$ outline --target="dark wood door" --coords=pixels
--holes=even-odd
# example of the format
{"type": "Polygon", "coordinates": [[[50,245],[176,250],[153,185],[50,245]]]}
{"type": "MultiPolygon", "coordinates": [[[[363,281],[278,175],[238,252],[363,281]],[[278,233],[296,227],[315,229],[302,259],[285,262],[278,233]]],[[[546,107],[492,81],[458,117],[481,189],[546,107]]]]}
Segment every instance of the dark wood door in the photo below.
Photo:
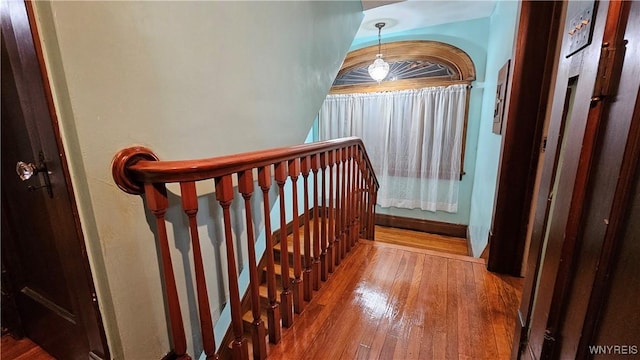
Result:
{"type": "MultiPolygon", "coordinates": [[[[25,3],[21,1],[3,1],[1,5],[2,26],[1,65],[2,86],[1,141],[2,250],[3,268],[7,271],[10,281],[5,284],[14,308],[2,311],[15,311],[19,320],[11,324],[58,359],[86,359],[91,356],[101,358],[107,355],[93,284],[62,147],[60,145],[58,129],[55,125],[49,86],[44,82],[25,3]],[[18,161],[34,164],[39,171],[23,181],[16,172],[18,161]]],[[[31,170],[29,166],[23,164],[22,169],[31,170]]]]}
{"type": "MultiPolygon", "coordinates": [[[[567,6],[564,38],[559,61],[549,130],[547,154],[542,172],[535,219],[533,225],[529,260],[517,330],[521,344],[515,343],[513,356],[526,359],[591,358],[589,346],[606,344],[593,342],[601,312],[600,308],[607,298],[606,287],[610,264],[615,261],[613,249],[622,239],[617,230],[622,222],[630,197],[632,171],[637,165],[637,149],[634,156],[625,154],[625,144],[638,136],[630,125],[640,86],[637,28],[627,28],[625,24],[639,24],[638,14],[628,17],[632,2],[593,2],[569,1],[567,6]],[[584,14],[596,14],[594,18],[584,18],[585,22],[593,24],[592,43],[574,51],[570,25],[584,14]],[[573,91],[563,91],[568,84],[573,91]]],[[[633,312],[620,307],[628,320],[637,315],[637,307],[633,312]]]]}

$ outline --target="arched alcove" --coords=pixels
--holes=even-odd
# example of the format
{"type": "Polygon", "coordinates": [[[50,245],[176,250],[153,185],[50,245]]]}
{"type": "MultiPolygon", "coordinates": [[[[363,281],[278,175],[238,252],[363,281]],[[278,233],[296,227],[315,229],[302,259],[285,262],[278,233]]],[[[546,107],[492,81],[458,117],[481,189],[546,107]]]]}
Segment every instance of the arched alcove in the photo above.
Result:
{"type": "Polygon", "coordinates": [[[434,86],[444,86],[454,84],[470,84],[475,78],[475,66],[469,55],[462,50],[452,45],[436,41],[429,41],[416,40],[387,43],[382,46],[382,53],[384,60],[390,64],[390,72],[386,79],[379,84],[368,76],[367,67],[373,62],[378,52],[378,45],[367,47],[352,51],[347,55],[330,91],[330,94],[356,93],[413,89],[434,86]]]}

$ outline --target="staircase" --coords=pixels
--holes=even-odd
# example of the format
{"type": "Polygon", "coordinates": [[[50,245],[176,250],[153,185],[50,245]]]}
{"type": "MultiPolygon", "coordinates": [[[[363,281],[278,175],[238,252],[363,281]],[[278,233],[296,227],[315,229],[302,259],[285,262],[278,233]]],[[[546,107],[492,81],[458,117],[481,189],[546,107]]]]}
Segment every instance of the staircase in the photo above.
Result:
{"type": "MultiPolygon", "coordinates": [[[[305,222],[302,216],[299,229],[295,235],[292,230],[285,238],[287,251],[283,250],[284,247],[278,232],[274,238],[273,256],[277,290],[282,288],[283,271],[281,261],[283,256],[287,256],[289,264],[296,263],[296,256],[294,252],[294,241],[297,241],[301,251],[298,258],[303,267],[302,275],[303,293],[303,301],[307,302],[311,300],[315,292],[319,290],[322,283],[319,262],[314,260],[312,249],[304,247],[306,243],[312,243],[306,239],[313,240],[316,220],[305,222]]],[[[253,354],[264,350],[252,348],[261,344],[251,341],[255,336],[252,330],[256,328],[256,323],[250,302],[251,295],[248,291],[243,300],[243,320],[245,332],[245,336],[249,341],[249,357],[253,359],[253,354]]],[[[259,263],[260,274],[259,295],[261,312],[259,321],[266,325],[269,330],[267,309],[270,305],[267,280],[268,276],[265,259],[259,263]]],[[[293,267],[289,267],[288,283],[292,283],[296,278],[293,267]]],[[[223,358],[231,357],[223,352],[219,355],[223,358]]],[[[276,291],[276,299],[281,295],[281,291],[276,291]]],[[[269,337],[266,333],[260,336],[269,337]]],[[[313,216],[313,208],[309,213],[313,216]]],[[[281,329],[282,323],[276,327],[281,329]]],[[[265,353],[268,355],[268,345],[265,353]]],[[[278,341],[270,341],[274,344],[278,341]]]]}
{"type": "Polygon", "coordinates": [[[374,207],[379,186],[362,141],[357,138],[345,138],[314,143],[200,160],[162,161],[148,148],[134,147],[121,150],[112,161],[112,171],[115,182],[123,191],[133,194],[144,194],[147,206],[155,218],[167,309],[173,348],[166,358],[189,359],[194,355],[188,353],[182,314],[171,257],[165,217],[170,206],[167,184],[179,185],[179,197],[191,237],[197,294],[198,313],[204,351],[207,358],[264,359],[268,355],[267,341],[274,344],[279,342],[284,328],[291,327],[308,302],[361,238],[374,239],[374,207]],[[215,197],[222,210],[220,218],[209,221],[222,220],[226,257],[231,325],[222,345],[216,347],[205,271],[198,230],[198,194],[195,184],[213,180],[215,186],[215,197]],[[262,216],[265,235],[266,253],[259,263],[256,258],[253,223],[263,223],[253,219],[252,197],[257,188],[262,192],[262,216]],[[249,286],[242,300],[238,277],[235,251],[238,242],[247,242],[249,286]],[[232,228],[232,205],[236,192],[244,199],[244,222],[246,229],[240,237],[232,228]],[[275,185],[278,191],[280,231],[275,237],[271,229],[269,192],[275,185]],[[294,216],[291,224],[286,223],[286,214],[300,214],[298,207],[298,184],[301,177],[304,210],[301,216],[294,216]],[[285,236],[288,228],[295,229],[290,236],[285,236]],[[291,209],[286,208],[287,199],[291,199],[291,209]]]}
{"type": "MultiPolygon", "coordinates": [[[[311,301],[313,297],[330,275],[328,265],[325,272],[322,271],[322,262],[314,255],[312,247],[316,233],[320,239],[323,222],[325,232],[328,227],[327,217],[320,211],[319,216],[315,217],[313,208],[298,218],[298,230],[294,232],[291,222],[286,228],[288,232],[283,240],[279,230],[273,234],[273,254],[276,290],[275,295],[276,300],[282,296],[282,279],[287,279],[287,284],[301,283],[301,299],[299,308],[294,307],[293,317],[303,312],[307,302],[311,301]],[[301,273],[297,278],[295,268],[288,265],[288,278],[284,275],[282,260],[292,264],[298,262],[301,266],[301,273]],[[296,256],[294,248],[300,248],[300,253],[296,256]]],[[[266,343],[278,343],[281,337],[281,333],[286,331],[287,326],[282,323],[269,325],[269,317],[268,310],[271,305],[269,298],[267,265],[265,256],[259,263],[259,283],[258,290],[260,306],[259,318],[255,316],[251,303],[252,293],[248,290],[243,299],[243,325],[245,337],[248,341],[249,358],[259,359],[264,357],[255,354],[269,354],[269,347],[266,343]],[[257,337],[262,337],[265,341],[255,341],[257,337]],[[266,332],[261,330],[261,326],[266,326],[266,332]],[[269,331],[272,327],[275,330],[273,334],[269,331]]],[[[348,254],[352,247],[357,245],[357,241],[352,243],[342,242],[338,239],[333,242],[331,249],[336,249],[335,256],[331,260],[331,273],[348,254]]],[[[232,359],[231,348],[221,349],[220,359],[232,359]]],[[[231,340],[231,332],[227,332],[226,339],[231,340]]]]}

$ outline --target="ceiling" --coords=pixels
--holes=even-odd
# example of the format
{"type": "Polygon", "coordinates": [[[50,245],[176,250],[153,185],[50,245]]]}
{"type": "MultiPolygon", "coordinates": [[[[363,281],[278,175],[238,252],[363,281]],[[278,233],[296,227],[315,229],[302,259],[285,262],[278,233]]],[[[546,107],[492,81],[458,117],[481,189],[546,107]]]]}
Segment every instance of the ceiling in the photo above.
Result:
{"type": "Polygon", "coordinates": [[[387,24],[382,31],[383,35],[436,25],[480,18],[489,17],[492,13],[498,0],[422,0],[386,1],[362,0],[363,7],[365,16],[355,38],[359,39],[378,35],[378,30],[374,25],[378,22],[384,22],[387,24]]]}

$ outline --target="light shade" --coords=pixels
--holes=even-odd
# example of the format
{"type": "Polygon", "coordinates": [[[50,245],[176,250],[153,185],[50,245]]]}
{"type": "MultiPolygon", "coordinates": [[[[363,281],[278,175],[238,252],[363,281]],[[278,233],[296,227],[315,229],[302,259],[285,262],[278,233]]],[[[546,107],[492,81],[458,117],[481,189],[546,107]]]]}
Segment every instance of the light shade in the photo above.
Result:
{"type": "Polygon", "coordinates": [[[368,68],[368,72],[372,79],[376,80],[379,83],[388,75],[389,71],[389,64],[382,59],[382,54],[378,54],[376,59],[368,68]]]}

